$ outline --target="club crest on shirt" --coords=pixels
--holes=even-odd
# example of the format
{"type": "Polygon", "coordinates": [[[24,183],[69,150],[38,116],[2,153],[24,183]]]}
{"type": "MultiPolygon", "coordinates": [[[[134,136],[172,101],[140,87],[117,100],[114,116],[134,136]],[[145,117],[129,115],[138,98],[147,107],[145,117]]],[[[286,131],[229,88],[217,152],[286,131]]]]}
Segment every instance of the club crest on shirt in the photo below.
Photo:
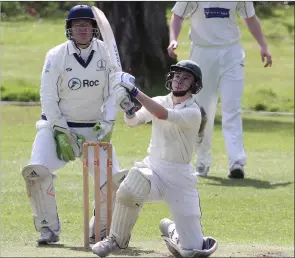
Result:
{"type": "Polygon", "coordinates": [[[80,79],[76,78],[71,78],[73,79],[70,79],[68,83],[68,87],[72,90],[77,90],[81,88],[81,83],[80,79]]]}
{"type": "Polygon", "coordinates": [[[211,8],[204,8],[205,17],[208,18],[229,18],[229,13],[230,9],[224,8],[215,7],[211,8]]]}
{"type": "Polygon", "coordinates": [[[96,71],[101,71],[106,70],[106,66],[107,62],[103,59],[100,59],[97,63],[97,67],[96,71]]]}

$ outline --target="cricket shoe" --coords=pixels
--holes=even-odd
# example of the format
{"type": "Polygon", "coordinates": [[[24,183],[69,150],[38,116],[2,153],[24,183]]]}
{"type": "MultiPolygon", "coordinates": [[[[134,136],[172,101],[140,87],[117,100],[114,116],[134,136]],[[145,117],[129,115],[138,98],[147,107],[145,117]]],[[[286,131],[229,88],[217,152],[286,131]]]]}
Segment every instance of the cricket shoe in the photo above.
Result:
{"type": "Polygon", "coordinates": [[[92,250],[94,254],[98,255],[100,257],[105,257],[109,255],[110,253],[114,252],[118,252],[122,250],[122,248],[120,248],[115,238],[116,237],[110,236],[112,237],[107,236],[106,238],[99,242],[98,242],[92,246],[92,250]]]}
{"type": "Polygon", "coordinates": [[[243,166],[241,164],[235,163],[237,164],[234,164],[231,168],[229,172],[228,177],[232,179],[244,179],[245,174],[243,166]]]}
{"type": "Polygon", "coordinates": [[[170,252],[177,258],[191,257],[192,258],[203,258],[208,257],[215,252],[218,247],[218,243],[214,238],[210,237],[204,237],[203,239],[203,243],[202,250],[192,249],[182,249],[180,245],[176,243],[173,239],[167,237],[163,237],[164,240],[170,252]]]}
{"type": "Polygon", "coordinates": [[[42,245],[46,245],[52,243],[58,242],[59,241],[59,237],[54,231],[47,227],[43,227],[41,230],[40,237],[37,241],[37,243],[39,246],[42,245]]]}
{"type": "Polygon", "coordinates": [[[162,234],[163,239],[165,242],[168,249],[174,256],[178,258],[189,257],[196,257],[194,258],[201,257],[209,257],[216,250],[218,246],[218,242],[214,239],[211,237],[204,237],[203,239],[203,243],[202,250],[192,249],[188,250],[184,249],[182,249],[179,243],[179,240],[178,235],[175,228],[175,224],[172,220],[165,218],[160,221],[160,223],[159,227],[162,234]]]}
{"type": "Polygon", "coordinates": [[[173,221],[167,218],[165,218],[160,221],[159,226],[160,230],[162,234],[163,240],[164,240],[169,251],[176,257],[181,257],[175,248],[174,248],[170,245],[168,245],[165,239],[171,239],[175,244],[179,244],[178,235],[176,231],[175,224],[173,221]]]}
{"type": "Polygon", "coordinates": [[[196,167],[196,172],[197,176],[206,177],[207,177],[209,172],[210,166],[206,166],[203,164],[200,165],[196,167]]]}

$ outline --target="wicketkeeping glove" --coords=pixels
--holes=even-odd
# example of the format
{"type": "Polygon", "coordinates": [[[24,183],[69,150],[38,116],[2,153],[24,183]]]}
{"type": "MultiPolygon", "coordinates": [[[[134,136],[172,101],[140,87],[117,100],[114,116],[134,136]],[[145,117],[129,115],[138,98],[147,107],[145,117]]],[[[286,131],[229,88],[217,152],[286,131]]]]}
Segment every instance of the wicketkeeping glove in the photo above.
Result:
{"type": "Polygon", "coordinates": [[[97,132],[97,141],[100,142],[110,142],[112,134],[114,123],[114,121],[99,121],[98,124],[97,122],[93,128],[94,131],[97,132]]]}
{"type": "Polygon", "coordinates": [[[71,132],[66,128],[56,126],[53,127],[54,134],[54,138],[56,142],[56,149],[58,158],[67,162],[71,160],[75,160],[75,157],[79,157],[81,156],[83,143],[85,142],[85,138],[81,135],[78,135],[72,132],[71,132]]]}

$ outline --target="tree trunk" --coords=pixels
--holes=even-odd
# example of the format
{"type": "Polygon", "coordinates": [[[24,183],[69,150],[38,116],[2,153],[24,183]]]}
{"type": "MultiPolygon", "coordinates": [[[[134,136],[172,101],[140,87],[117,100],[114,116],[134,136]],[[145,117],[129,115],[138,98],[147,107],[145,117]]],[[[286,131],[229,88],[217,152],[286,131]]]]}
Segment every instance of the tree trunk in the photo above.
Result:
{"type": "Polygon", "coordinates": [[[97,7],[104,12],[110,23],[114,33],[118,47],[123,70],[132,74],[136,77],[137,82],[142,89],[155,87],[157,85],[163,87],[167,73],[171,64],[177,62],[168,56],[167,49],[169,42],[169,32],[166,20],[166,13],[167,3],[163,2],[96,2],[97,7]]]}

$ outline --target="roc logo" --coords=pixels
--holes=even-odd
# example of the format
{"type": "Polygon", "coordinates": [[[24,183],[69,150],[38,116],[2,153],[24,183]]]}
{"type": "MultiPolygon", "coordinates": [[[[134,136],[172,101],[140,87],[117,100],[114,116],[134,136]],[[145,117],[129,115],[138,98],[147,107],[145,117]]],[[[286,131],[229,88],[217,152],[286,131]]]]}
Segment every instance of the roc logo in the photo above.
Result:
{"type": "Polygon", "coordinates": [[[71,78],[68,83],[68,87],[72,90],[77,90],[81,88],[81,87],[84,88],[99,86],[99,80],[91,80],[85,79],[81,81],[80,79],[76,78],[71,78]]]}
{"type": "Polygon", "coordinates": [[[68,84],[68,87],[72,90],[77,90],[81,88],[81,81],[77,78],[74,78],[70,79],[70,80],[68,84]]]}
{"type": "Polygon", "coordinates": [[[106,61],[104,59],[100,59],[97,63],[97,67],[96,71],[99,71],[106,70],[106,61]]]}

